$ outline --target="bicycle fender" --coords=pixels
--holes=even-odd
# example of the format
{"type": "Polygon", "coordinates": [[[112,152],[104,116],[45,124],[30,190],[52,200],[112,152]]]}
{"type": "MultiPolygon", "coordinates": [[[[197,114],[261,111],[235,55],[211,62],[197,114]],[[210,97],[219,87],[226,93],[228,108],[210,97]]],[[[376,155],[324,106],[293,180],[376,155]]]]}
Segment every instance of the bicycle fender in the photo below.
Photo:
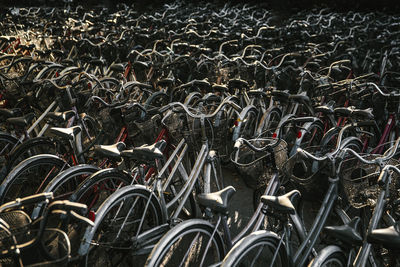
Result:
{"type": "Polygon", "coordinates": [[[234,130],[233,133],[232,141],[234,142],[238,138],[239,138],[240,129],[247,114],[247,113],[252,112],[253,112],[256,114],[258,114],[258,110],[252,105],[248,105],[241,111],[236,121],[237,121],[237,125],[234,130]]]}
{"type": "MultiPolygon", "coordinates": [[[[241,251],[240,249],[238,253],[238,248],[243,247],[247,247],[255,241],[255,240],[264,238],[268,238],[274,240],[278,245],[279,243],[281,238],[275,233],[271,231],[260,230],[254,232],[243,238],[234,245],[228,253],[224,259],[222,264],[221,267],[228,267],[233,265],[232,259],[234,260],[239,256],[235,254],[242,252],[241,251]]],[[[286,246],[284,242],[280,245],[284,247],[286,246]]]]}

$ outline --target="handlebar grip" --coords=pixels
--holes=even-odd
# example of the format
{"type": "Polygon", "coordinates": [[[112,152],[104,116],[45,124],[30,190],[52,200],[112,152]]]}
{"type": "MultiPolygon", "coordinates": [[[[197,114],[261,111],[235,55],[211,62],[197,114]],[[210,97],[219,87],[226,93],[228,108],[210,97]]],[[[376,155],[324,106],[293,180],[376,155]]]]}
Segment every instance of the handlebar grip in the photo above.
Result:
{"type": "Polygon", "coordinates": [[[240,150],[239,149],[243,142],[242,142],[241,138],[240,138],[235,141],[233,152],[234,151],[240,150]]]}
{"type": "Polygon", "coordinates": [[[309,157],[303,149],[299,148],[297,148],[297,152],[302,158],[306,159],[310,158],[309,157]]]}
{"type": "Polygon", "coordinates": [[[378,178],[378,184],[379,186],[383,186],[385,185],[388,178],[388,171],[389,170],[385,169],[382,171],[381,172],[378,178]]]}

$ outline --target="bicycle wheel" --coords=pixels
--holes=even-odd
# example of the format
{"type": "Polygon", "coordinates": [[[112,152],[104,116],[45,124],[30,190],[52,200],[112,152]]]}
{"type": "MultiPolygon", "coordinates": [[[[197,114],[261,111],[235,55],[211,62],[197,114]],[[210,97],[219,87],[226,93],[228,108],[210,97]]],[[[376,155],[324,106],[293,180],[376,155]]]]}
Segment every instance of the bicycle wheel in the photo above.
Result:
{"type": "Polygon", "coordinates": [[[94,173],[79,184],[74,193],[70,196],[69,200],[72,201],[81,203],[86,204],[88,208],[88,212],[91,211],[95,212],[98,208],[111,194],[125,186],[135,183],[131,176],[125,172],[114,169],[105,169],[94,173]]]}
{"type": "Polygon", "coordinates": [[[221,261],[225,254],[224,244],[222,238],[217,231],[214,230],[215,226],[207,221],[200,219],[191,219],[179,224],[166,233],[153,249],[146,262],[146,266],[207,266],[221,261]]]}
{"type": "Polygon", "coordinates": [[[151,229],[165,222],[161,211],[161,207],[156,196],[145,187],[141,185],[127,186],[119,190],[106,199],[96,212],[96,216],[93,227],[87,227],[79,249],[79,254],[84,257],[84,263],[88,266],[116,266],[122,263],[131,250],[132,243],[132,239],[139,234],[151,229]]]}
{"type": "Polygon", "coordinates": [[[11,151],[9,160],[7,164],[8,171],[12,169],[21,162],[26,159],[32,156],[42,154],[51,154],[55,155],[59,153],[64,153],[65,149],[58,144],[53,139],[46,137],[35,137],[37,138],[32,138],[22,143],[17,146],[11,151]]]}
{"type": "Polygon", "coordinates": [[[327,247],[326,247],[320,251],[316,257],[310,262],[309,266],[312,267],[342,267],[347,266],[346,262],[346,258],[347,258],[344,252],[338,246],[332,245],[327,247]]]}
{"type": "Polygon", "coordinates": [[[280,245],[280,238],[274,232],[256,231],[244,238],[235,245],[229,252],[223,260],[222,267],[241,266],[289,266],[284,244],[280,245]]]}
{"type": "MultiPolygon", "coordinates": [[[[42,192],[52,192],[53,194],[54,200],[59,200],[68,199],[73,192],[75,191],[79,184],[89,176],[98,171],[99,171],[99,168],[95,166],[85,164],[81,164],[67,169],[61,172],[56,176],[48,184],[43,190],[42,192]]],[[[39,204],[35,206],[35,207],[31,216],[32,220],[38,218],[41,214],[46,204],[39,204]]]]}
{"type": "Polygon", "coordinates": [[[5,177],[7,173],[6,164],[9,158],[9,154],[17,143],[18,143],[18,139],[11,135],[6,133],[0,132],[0,166],[4,166],[0,169],[0,178],[1,180],[5,177]]]}
{"type": "Polygon", "coordinates": [[[40,155],[33,156],[23,161],[14,168],[0,185],[0,203],[4,203],[13,200],[17,197],[24,197],[41,192],[50,181],[60,172],[69,167],[68,163],[55,155],[47,154],[42,154],[40,155]]]}

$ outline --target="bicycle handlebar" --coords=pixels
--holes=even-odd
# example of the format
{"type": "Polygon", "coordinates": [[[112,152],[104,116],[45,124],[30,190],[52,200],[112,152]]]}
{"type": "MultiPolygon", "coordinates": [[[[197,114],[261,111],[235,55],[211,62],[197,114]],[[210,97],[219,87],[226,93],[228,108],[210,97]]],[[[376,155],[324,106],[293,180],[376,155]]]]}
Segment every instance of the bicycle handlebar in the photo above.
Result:
{"type": "MultiPolygon", "coordinates": [[[[268,144],[263,147],[257,147],[250,143],[249,140],[242,138],[238,138],[235,143],[234,146],[234,151],[238,150],[242,144],[243,144],[247,145],[250,149],[256,152],[264,152],[270,149],[272,149],[276,147],[280,143],[281,137],[281,131],[279,131],[279,135],[274,143],[268,144]]],[[[293,118],[289,119],[282,124],[281,128],[285,125],[289,123],[296,122],[304,123],[308,122],[312,122],[318,120],[317,118],[313,117],[302,117],[298,118],[293,118]]],[[[262,138],[260,139],[256,139],[259,140],[263,140],[262,138]]]]}
{"type": "Polygon", "coordinates": [[[0,206],[0,213],[7,209],[20,207],[26,205],[34,204],[42,202],[49,200],[53,198],[53,193],[51,192],[45,192],[47,193],[42,193],[29,196],[22,198],[18,198],[13,201],[5,203],[4,204],[0,206]]]}
{"type": "Polygon", "coordinates": [[[179,102],[173,102],[169,104],[164,106],[159,109],[160,113],[162,113],[166,111],[175,107],[177,107],[182,108],[185,113],[192,118],[196,119],[211,118],[217,115],[220,110],[226,105],[228,104],[232,106],[233,108],[239,112],[243,109],[242,108],[231,100],[230,101],[231,97],[227,97],[221,103],[215,111],[211,114],[200,114],[200,115],[192,113],[188,108],[187,106],[179,102]]]}
{"type": "Polygon", "coordinates": [[[310,158],[316,161],[323,161],[327,159],[328,158],[334,157],[339,151],[340,150],[340,146],[344,132],[348,129],[354,127],[353,123],[348,125],[344,126],[339,133],[337,143],[336,142],[336,147],[334,151],[326,154],[326,155],[321,157],[315,156],[305,150],[301,149],[302,148],[297,148],[297,152],[303,157],[308,158],[310,158]]]}
{"type": "Polygon", "coordinates": [[[389,170],[392,170],[396,172],[400,175],[400,169],[393,165],[387,164],[382,170],[377,180],[379,185],[382,186],[386,184],[387,180],[387,178],[389,170]]]}

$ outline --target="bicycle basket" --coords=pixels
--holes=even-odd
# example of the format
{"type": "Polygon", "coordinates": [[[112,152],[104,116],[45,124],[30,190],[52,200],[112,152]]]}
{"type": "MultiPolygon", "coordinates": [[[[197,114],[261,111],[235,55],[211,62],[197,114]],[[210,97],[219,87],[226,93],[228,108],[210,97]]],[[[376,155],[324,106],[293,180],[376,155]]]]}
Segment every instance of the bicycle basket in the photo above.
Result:
{"type": "MultiPolygon", "coordinates": [[[[301,157],[299,153],[296,153],[285,162],[282,170],[286,179],[289,179],[297,189],[301,192],[303,198],[312,200],[316,198],[321,198],[325,193],[327,189],[329,184],[328,180],[329,174],[329,167],[326,161],[322,162],[315,162],[310,159],[305,159],[301,157]]],[[[304,150],[310,151],[314,151],[318,148],[314,147],[309,147],[304,150]]]]}
{"type": "MultiPolygon", "coordinates": [[[[343,193],[351,205],[355,208],[361,208],[367,206],[374,206],[380,192],[380,189],[377,182],[380,172],[380,168],[375,165],[361,163],[357,158],[352,157],[343,161],[342,167],[339,174],[341,178],[343,193]]],[[[390,195],[390,199],[393,200],[397,199],[399,195],[397,190],[399,182],[399,175],[393,172],[390,187],[389,185],[390,195]]],[[[399,161],[391,158],[386,164],[398,165],[399,161]]],[[[367,155],[363,158],[370,160],[381,155],[367,155]]]]}
{"type": "MultiPolygon", "coordinates": [[[[16,210],[14,211],[8,211],[0,213],[0,218],[6,222],[11,233],[15,238],[18,244],[24,243],[34,238],[34,237],[30,231],[30,225],[31,221],[28,215],[24,212],[20,210],[16,210]]],[[[14,242],[12,239],[13,237],[3,231],[0,231],[0,247],[8,248],[11,244],[12,246],[14,242]]]]}
{"type": "MultiPolygon", "coordinates": [[[[155,115],[154,117],[143,120],[131,120],[127,122],[129,137],[133,139],[135,143],[135,146],[146,144],[152,144],[156,139],[161,129],[160,124],[160,115],[155,115]]],[[[127,121],[126,119],[125,117],[125,121],[127,121]]]]}
{"type": "MultiPolygon", "coordinates": [[[[271,177],[273,170],[269,167],[271,167],[270,162],[267,160],[270,159],[270,153],[266,152],[255,152],[245,145],[242,145],[239,150],[239,156],[237,161],[233,161],[239,173],[244,180],[248,187],[255,189],[259,187],[260,185],[265,184],[269,177],[271,177]]],[[[274,152],[276,166],[280,171],[287,159],[287,143],[281,139],[279,144],[274,148],[274,152]]],[[[277,140],[276,139],[268,138],[264,138],[262,139],[257,139],[249,140],[252,144],[258,147],[262,147],[268,144],[273,143],[277,140]]]]}

